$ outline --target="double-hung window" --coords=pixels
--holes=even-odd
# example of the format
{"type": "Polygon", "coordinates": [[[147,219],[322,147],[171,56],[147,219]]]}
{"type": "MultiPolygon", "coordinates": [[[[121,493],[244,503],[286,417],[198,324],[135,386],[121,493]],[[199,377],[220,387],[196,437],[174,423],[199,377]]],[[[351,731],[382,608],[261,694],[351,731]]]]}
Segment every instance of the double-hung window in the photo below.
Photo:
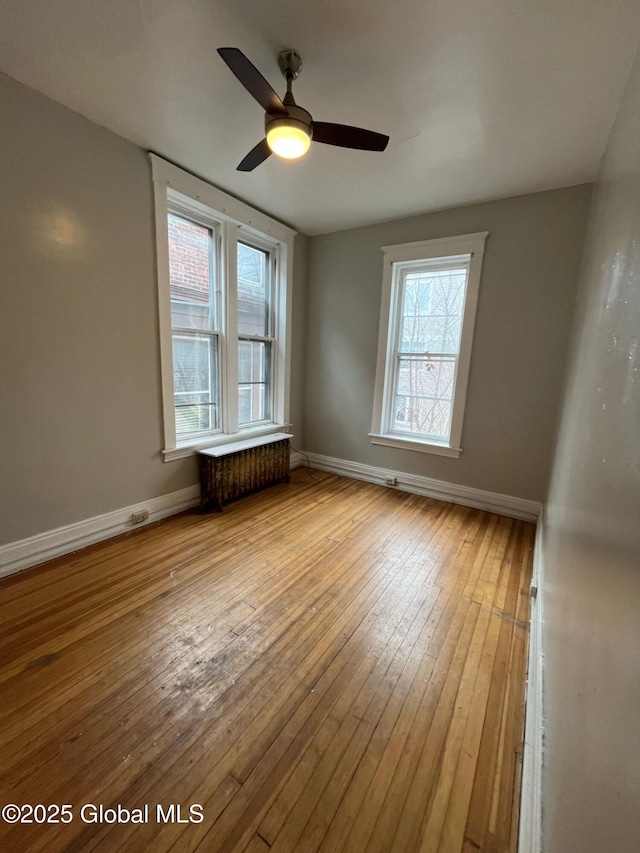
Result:
{"type": "Polygon", "coordinates": [[[373,443],[453,456],[459,456],[474,324],[484,245],[487,232],[478,234],[385,247],[380,332],[373,421],[371,437],[373,443]]]}
{"type": "Polygon", "coordinates": [[[273,433],[288,426],[291,271],[294,231],[151,153],[155,195],[160,329],[165,445],[165,460],[186,457],[197,449],[273,433]]]}

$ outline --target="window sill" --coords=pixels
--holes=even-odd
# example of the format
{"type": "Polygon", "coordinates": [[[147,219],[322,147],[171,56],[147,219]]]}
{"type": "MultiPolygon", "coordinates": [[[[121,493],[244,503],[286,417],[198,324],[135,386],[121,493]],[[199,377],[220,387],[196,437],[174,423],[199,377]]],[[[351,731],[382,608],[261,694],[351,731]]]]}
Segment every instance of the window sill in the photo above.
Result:
{"type": "Polygon", "coordinates": [[[369,433],[372,444],[387,446],[396,448],[445,456],[455,458],[459,458],[462,452],[462,448],[455,448],[451,447],[447,444],[413,438],[407,438],[395,435],[385,435],[369,433]]]}
{"type": "Polygon", "coordinates": [[[290,425],[281,425],[272,423],[252,429],[244,429],[240,432],[232,434],[217,433],[214,437],[210,435],[199,439],[193,439],[175,447],[162,450],[164,461],[168,462],[186,458],[196,455],[198,451],[222,445],[231,445],[236,442],[241,443],[250,438],[265,436],[281,432],[287,432],[290,425]]]}

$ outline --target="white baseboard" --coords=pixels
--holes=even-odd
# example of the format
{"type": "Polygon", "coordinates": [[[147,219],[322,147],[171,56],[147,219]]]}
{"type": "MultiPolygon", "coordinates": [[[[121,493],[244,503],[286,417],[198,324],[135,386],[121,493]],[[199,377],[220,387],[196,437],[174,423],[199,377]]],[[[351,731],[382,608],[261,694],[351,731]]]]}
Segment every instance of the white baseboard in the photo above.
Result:
{"type": "Polygon", "coordinates": [[[495,493],[410,474],[339,459],[309,452],[305,454],[309,458],[311,467],[385,486],[387,478],[395,478],[396,483],[392,488],[480,509],[523,520],[536,521],[541,515],[542,505],[538,502],[495,493]]]}
{"type": "Polygon", "coordinates": [[[520,819],[518,853],[540,853],[542,846],[542,829],[541,825],[542,811],[541,793],[542,779],[544,717],[543,694],[543,675],[544,661],[542,636],[543,626],[543,600],[542,596],[543,566],[543,527],[541,519],[538,524],[534,549],[534,561],[532,585],[538,591],[531,604],[525,730],[522,781],[520,804],[520,819]]]}
{"type": "Polygon", "coordinates": [[[298,451],[291,450],[290,455],[290,469],[293,469],[305,464],[307,460],[304,454],[298,451]]]}
{"type": "Polygon", "coordinates": [[[197,484],[181,490],[147,500],[139,503],[14,542],[0,547],[0,577],[6,576],[62,555],[153,522],[185,510],[198,504],[200,497],[200,489],[197,484]],[[145,510],[149,512],[149,518],[144,522],[134,525],[131,520],[131,515],[145,510]]]}

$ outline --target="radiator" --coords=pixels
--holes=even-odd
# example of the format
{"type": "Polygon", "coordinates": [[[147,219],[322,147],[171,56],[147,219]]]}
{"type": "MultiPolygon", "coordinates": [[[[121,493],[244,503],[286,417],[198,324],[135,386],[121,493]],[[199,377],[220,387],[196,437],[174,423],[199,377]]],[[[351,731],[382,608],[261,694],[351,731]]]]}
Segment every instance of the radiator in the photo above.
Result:
{"type": "Polygon", "coordinates": [[[226,445],[199,451],[199,461],[202,511],[222,511],[223,504],[277,482],[289,480],[290,458],[289,434],[278,433],[273,435],[239,442],[234,445],[226,445]]]}

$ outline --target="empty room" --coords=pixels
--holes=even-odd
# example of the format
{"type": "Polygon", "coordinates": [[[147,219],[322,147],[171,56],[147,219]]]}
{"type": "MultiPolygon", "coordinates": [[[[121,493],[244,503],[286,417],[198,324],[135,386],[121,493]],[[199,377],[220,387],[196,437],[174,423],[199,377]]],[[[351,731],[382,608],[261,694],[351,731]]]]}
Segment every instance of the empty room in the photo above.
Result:
{"type": "Polygon", "coordinates": [[[640,6],[635,0],[357,2],[293,3],[251,0],[1,0],[0,16],[0,849],[12,852],[167,851],[215,853],[639,853],[640,839],[640,6]]]}

